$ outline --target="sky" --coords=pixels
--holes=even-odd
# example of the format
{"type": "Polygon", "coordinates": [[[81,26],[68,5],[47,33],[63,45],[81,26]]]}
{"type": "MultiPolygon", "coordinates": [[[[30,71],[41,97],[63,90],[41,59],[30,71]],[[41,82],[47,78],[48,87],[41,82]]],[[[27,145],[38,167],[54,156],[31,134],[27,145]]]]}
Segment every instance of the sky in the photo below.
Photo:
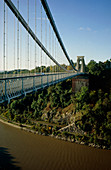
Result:
{"type": "MultiPolygon", "coordinates": [[[[69,56],[74,62],[76,62],[77,56],[85,56],[85,62],[87,63],[91,60],[95,60],[96,62],[109,60],[111,57],[111,0],[47,0],[49,6],[53,17],[60,35],[69,56]]],[[[3,9],[3,0],[0,0],[0,25],[1,23],[0,32],[0,63],[2,63],[0,66],[0,70],[2,69],[3,65],[3,9]]],[[[11,49],[11,42],[13,42],[13,38],[14,26],[12,26],[14,21],[14,19],[9,9],[8,31],[9,29],[8,38],[8,49],[11,49]]],[[[34,29],[34,8],[35,0],[30,0],[30,9],[29,24],[31,27],[33,31],[34,29]]],[[[27,13],[26,0],[22,1],[23,0],[20,0],[20,11],[24,18],[27,20],[27,13]]],[[[23,40],[22,45],[26,43],[27,36],[24,30],[24,28],[22,28],[22,34],[21,32],[22,42],[23,40]],[[24,36],[23,38],[23,34],[24,32],[24,36]]],[[[40,31],[40,9],[36,9],[38,10],[37,18],[38,28],[36,28],[40,31]]],[[[8,52],[8,56],[12,57],[14,52],[11,50],[8,52]]],[[[34,55],[33,50],[34,52],[34,45],[32,42],[32,49],[33,49],[30,55],[34,55]]],[[[22,49],[22,54],[26,54],[27,53],[23,50],[26,46],[22,49]]],[[[9,62],[9,66],[12,59],[13,61],[13,58],[6,60],[9,62]]],[[[12,0],[16,6],[17,0],[12,0]]],[[[43,12],[43,20],[45,15],[43,12]]],[[[24,63],[26,63],[25,59],[24,58],[24,63]]],[[[17,26],[17,20],[16,22],[16,28],[17,26]]],[[[38,36],[40,40],[40,34],[38,36]]],[[[44,22],[43,25],[44,27],[44,22]]]]}
{"type": "Polygon", "coordinates": [[[111,58],[111,0],[60,0],[48,0],[48,3],[52,12],[54,18],[58,29],[66,48],[70,57],[74,60],[76,60],[76,56],[85,56],[85,59],[87,63],[91,60],[93,59],[98,62],[99,61],[104,61],[111,58]]]}

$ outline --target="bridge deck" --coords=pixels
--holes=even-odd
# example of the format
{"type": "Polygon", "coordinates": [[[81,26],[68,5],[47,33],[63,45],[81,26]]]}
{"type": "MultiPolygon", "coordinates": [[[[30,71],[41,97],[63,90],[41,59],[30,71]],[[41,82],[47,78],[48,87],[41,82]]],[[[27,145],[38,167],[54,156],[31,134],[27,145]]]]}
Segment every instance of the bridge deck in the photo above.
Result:
{"type": "Polygon", "coordinates": [[[26,95],[28,93],[35,92],[39,89],[42,89],[51,85],[53,85],[63,81],[74,77],[85,73],[60,73],[58,74],[53,74],[37,75],[21,77],[14,77],[4,78],[0,79],[0,103],[2,103],[6,101],[10,102],[11,99],[24,95],[26,95]]]}

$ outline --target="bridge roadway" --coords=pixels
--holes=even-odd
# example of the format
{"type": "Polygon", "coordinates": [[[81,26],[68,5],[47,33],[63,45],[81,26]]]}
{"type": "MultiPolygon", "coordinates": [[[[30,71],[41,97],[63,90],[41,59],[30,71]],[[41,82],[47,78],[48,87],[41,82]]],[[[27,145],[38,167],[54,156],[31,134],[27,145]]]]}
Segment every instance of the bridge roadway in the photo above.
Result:
{"type": "Polygon", "coordinates": [[[85,74],[83,73],[61,73],[57,74],[57,73],[55,74],[46,74],[38,75],[40,74],[35,75],[25,76],[14,77],[2,78],[0,80],[0,103],[2,103],[6,101],[10,102],[11,99],[24,95],[26,95],[28,93],[34,92],[40,89],[47,87],[51,85],[58,84],[56,83],[61,82],[70,78],[72,78],[78,75],[85,74]]]}

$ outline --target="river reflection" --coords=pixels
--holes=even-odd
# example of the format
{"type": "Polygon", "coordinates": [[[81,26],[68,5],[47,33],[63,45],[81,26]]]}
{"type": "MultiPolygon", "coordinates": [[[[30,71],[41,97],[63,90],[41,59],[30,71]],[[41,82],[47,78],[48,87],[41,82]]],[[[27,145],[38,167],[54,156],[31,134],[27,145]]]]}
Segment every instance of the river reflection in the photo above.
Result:
{"type": "MultiPolygon", "coordinates": [[[[77,144],[67,142],[55,139],[48,137],[37,135],[17,129],[4,124],[0,122],[0,147],[5,151],[6,155],[8,154],[7,158],[10,164],[13,166],[12,169],[15,168],[27,170],[79,170],[111,170],[111,151],[109,150],[103,150],[77,144]]],[[[2,159],[6,158],[5,157],[5,153],[3,156],[2,154],[2,159]]],[[[0,160],[1,158],[1,153],[0,155],[0,160]]]]}

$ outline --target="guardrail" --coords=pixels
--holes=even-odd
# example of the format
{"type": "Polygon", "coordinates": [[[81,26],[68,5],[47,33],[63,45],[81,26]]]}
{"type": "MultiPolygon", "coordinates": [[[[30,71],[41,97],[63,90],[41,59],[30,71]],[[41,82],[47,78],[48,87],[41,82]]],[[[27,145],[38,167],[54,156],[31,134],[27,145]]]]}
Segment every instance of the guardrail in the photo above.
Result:
{"type": "Polygon", "coordinates": [[[26,95],[28,93],[34,92],[38,90],[39,89],[47,87],[51,85],[53,85],[59,82],[61,82],[65,80],[81,74],[84,74],[82,73],[60,73],[58,74],[52,74],[38,75],[28,76],[14,77],[4,78],[0,79],[0,103],[2,103],[6,101],[10,102],[11,99],[24,95],[26,95]]]}

